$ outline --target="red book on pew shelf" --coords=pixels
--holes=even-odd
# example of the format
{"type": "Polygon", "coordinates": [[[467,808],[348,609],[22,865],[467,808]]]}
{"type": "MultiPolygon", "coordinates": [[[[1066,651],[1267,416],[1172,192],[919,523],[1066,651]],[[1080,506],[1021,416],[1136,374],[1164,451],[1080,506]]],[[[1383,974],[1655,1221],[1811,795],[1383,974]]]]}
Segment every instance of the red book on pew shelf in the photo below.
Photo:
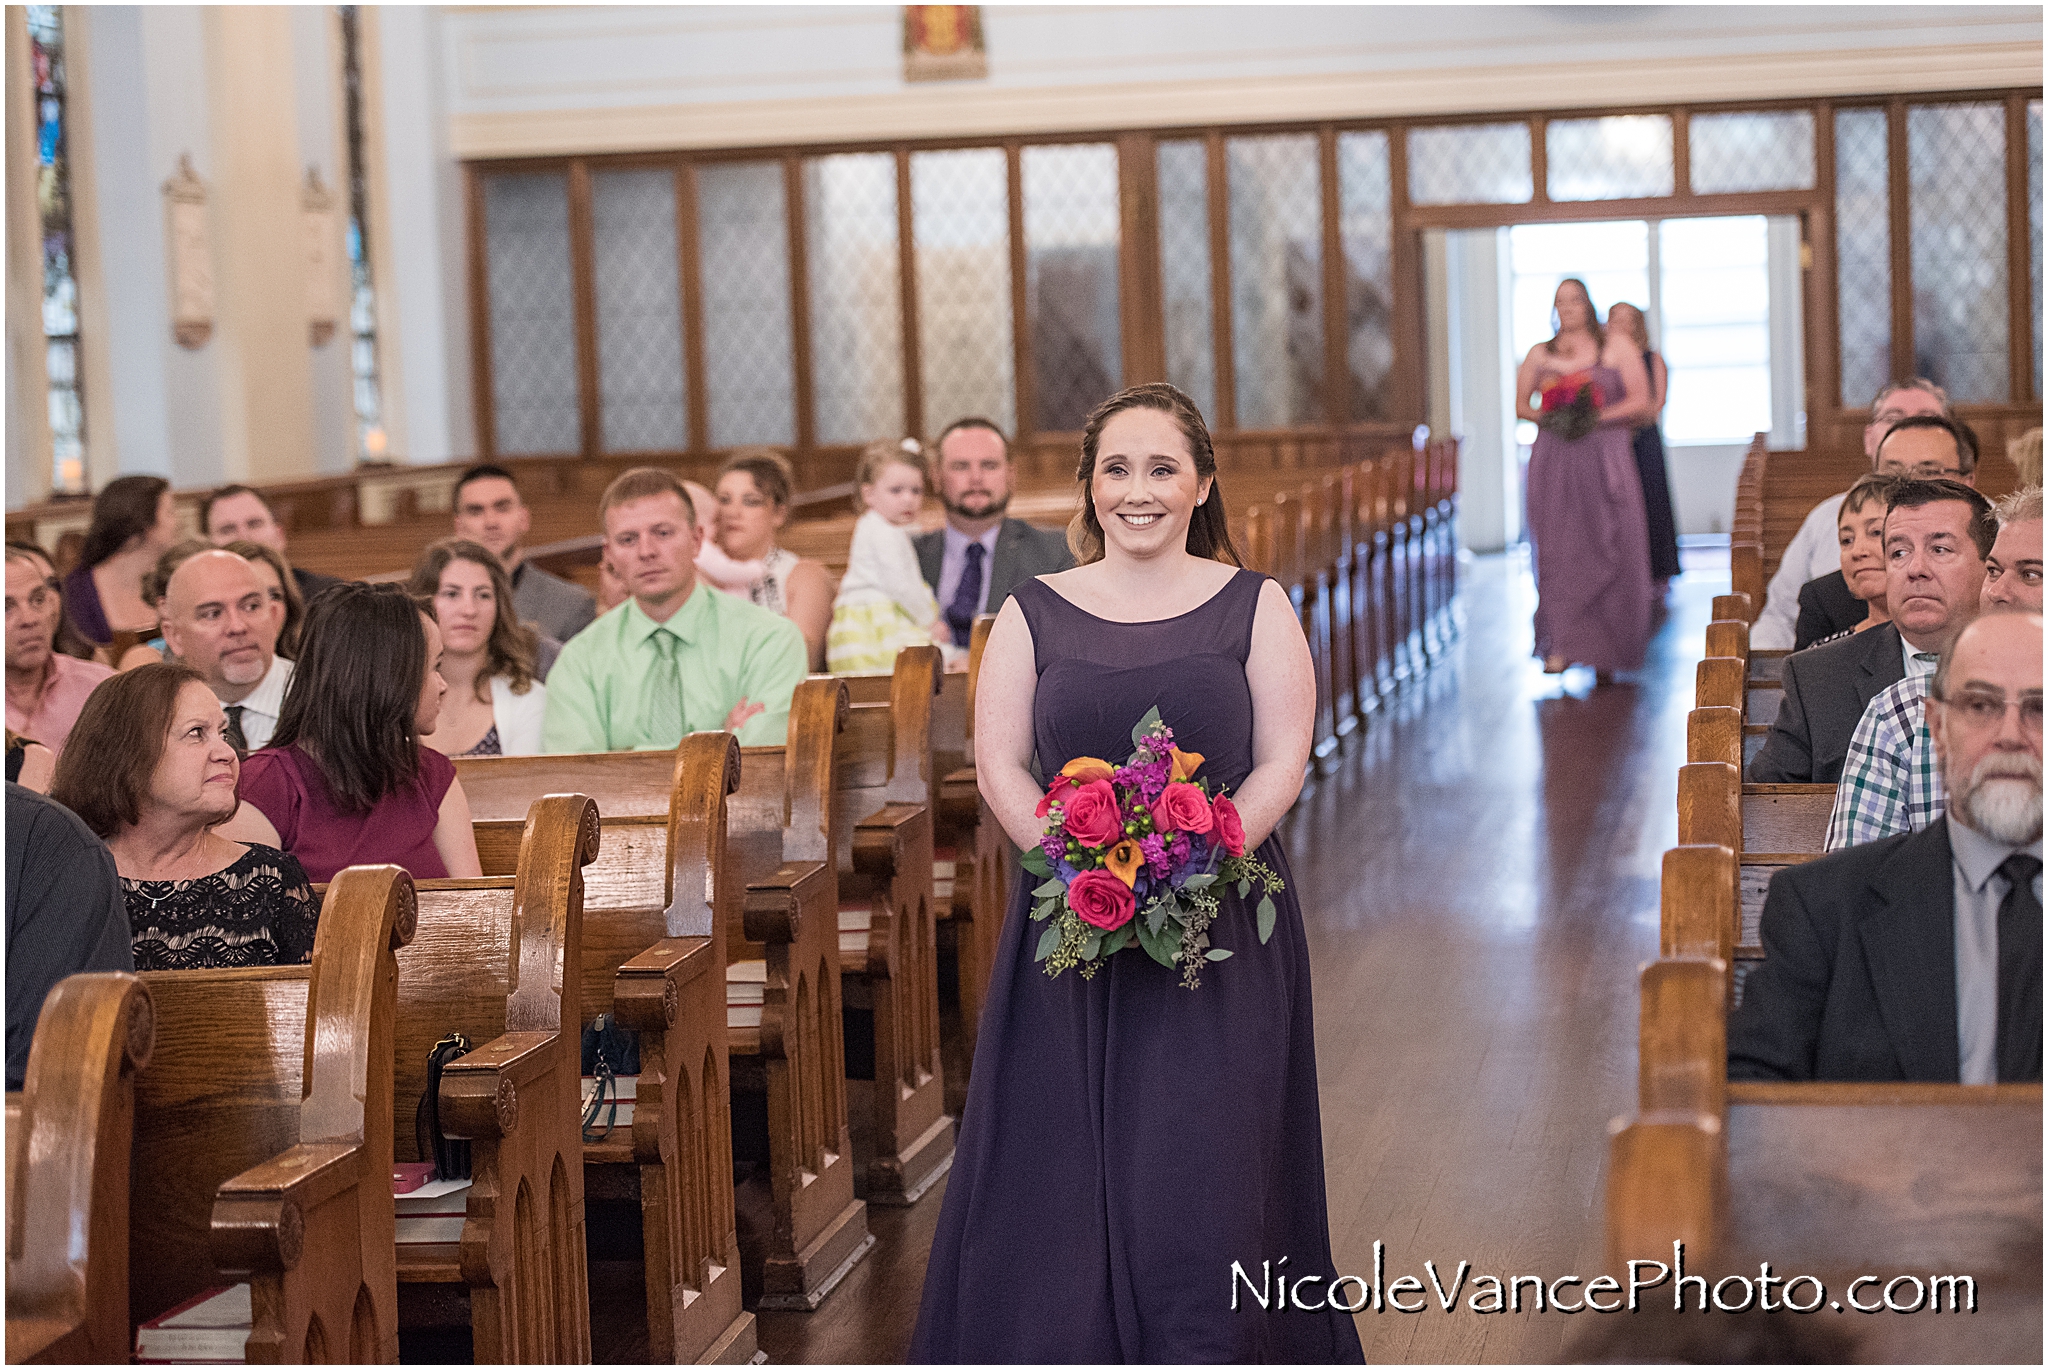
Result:
{"type": "Polygon", "coordinates": [[[406,1162],[393,1164],[393,1195],[404,1195],[412,1193],[433,1180],[435,1168],[433,1162],[406,1162]]]}
{"type": "Polygon", "coordinates": [[[245,1284],[207,1290],[137,1328],[135,1358],[141,1363],[175,1363],[242,1362],[253,1321],[249,1286],[245,1284]]]}

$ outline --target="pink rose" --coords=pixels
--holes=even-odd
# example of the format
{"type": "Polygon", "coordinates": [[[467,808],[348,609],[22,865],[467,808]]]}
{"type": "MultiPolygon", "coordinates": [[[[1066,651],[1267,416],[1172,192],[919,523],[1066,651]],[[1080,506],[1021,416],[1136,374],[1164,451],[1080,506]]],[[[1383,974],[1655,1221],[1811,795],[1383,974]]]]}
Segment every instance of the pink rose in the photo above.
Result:
{"type": "Polygon", "coordinates": [[[1075,782],[1063,775],[1055,777],[1036,809],[1037,816],[1042,818],[1047,816],[1052,803],[1063,802],[1076,787],[1075,782]]]}
{"type": "Polygon", "coordinates": [[[1082,847],[1097,848],[1111,845],[1124,837],[1123,822],[1112,785],[1106,780],[1095,780],[1077,788],[1065,797],[1064,828],[1082,847]]]}
{"type": "Polygon", "coordinates": [[[1242,857],[1245,847],[1245,836],[1241,817],[1234,804],[1227,796],[1217,796],[1212,803],[1214,829],[1228,855],[1232,857],[1242,857]]]}
{"type": "Polygon", "coordinates": [[[1151,810],[1155,830],[1162,832],[1208,833],[1214,823],[1210,804],[1199,787],[1191,783],[1178,782],[1168,784],[1151,810]]]}
{"type": "Polygon", "coordinates": [[[1067,888],[1068,904],[1082,921],[1105,931],[1113,931],[1128,922],[1135,912],[1135,900],[1132,890],[1108,870],[1089,870],[1079,874],[1067,888]]]}

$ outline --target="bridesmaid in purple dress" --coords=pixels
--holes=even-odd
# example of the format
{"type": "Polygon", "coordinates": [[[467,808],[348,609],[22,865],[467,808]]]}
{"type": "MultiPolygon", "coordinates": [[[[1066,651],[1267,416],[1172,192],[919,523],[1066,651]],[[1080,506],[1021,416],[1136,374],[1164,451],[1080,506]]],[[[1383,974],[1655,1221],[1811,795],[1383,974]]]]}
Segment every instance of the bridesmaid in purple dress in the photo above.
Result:
{"type": "Polygon", "coordinates": [[[1528,530],[1533,543],[1538,600],[1534,624],[1535,651],[1551,674],[1576,664],[1594,667],[1599,684],[1642,665],[1650,635],[1653,600],[1644,500],[1632,446],[1632,428],[1653,412],[1642,356],[1629,339],[1604,332],[1583,282],[1569,277],[1560,283],[1555,298],[1556,335],[1531,349],[1517,374],[1517,416],[1541,424],[1538,395],[1552,380],[1590,370],[1605,400],[1592,433],[1572,439],[1546,428],[1538,433],[1527,474],[1528,530]]]}
{"type": "MultiPolygon", "coordinates": [[[[1027,917],[1031,884],[1013,889],[909,1359],[916,1362],[1362,1362],[1354,1320],[1322,1301],[1336,1276],[1329,1241],[1307,944],[1294,887],[1281,893],[1271,941],[1259,943],[1253,909],[1227,893],[1210,936],[1235,954],[1205,972],[1196,991],[1142,952],[1114,954],[1094,977],[1048,977],[1032,957],[1039,930],[1027,917]],[[1298,1306],[1262,1308],[1240,1283],[1233,1310],[1233,1261],[1259,1286],[1270,1261],[1301,1294],[1298,1306]]],[[[1275,826],[1298,794],[1310,751],[1315,690],[1309,655],[1291,604],[1276,582],[1235,566],[1208,434],[1191,401],[1169,385],[1127,389],[1091,415],[1082,443],[1082,511],[1070,533],[1079,566],[1023,583],[1002,610],[980,667],[975,748],[982,793],[1006,831],[1019,845],[1039,842],[1040,780],[1080,755],[1123,761],[1133,725],[1155,705],[1183,749],[1204,754],[1203,774],[1229,790],[1260,858],[1289,879],[1275,826]]],[[[1361,1299],[1347,1280],[1339,1302],[1361,1299]]]]}

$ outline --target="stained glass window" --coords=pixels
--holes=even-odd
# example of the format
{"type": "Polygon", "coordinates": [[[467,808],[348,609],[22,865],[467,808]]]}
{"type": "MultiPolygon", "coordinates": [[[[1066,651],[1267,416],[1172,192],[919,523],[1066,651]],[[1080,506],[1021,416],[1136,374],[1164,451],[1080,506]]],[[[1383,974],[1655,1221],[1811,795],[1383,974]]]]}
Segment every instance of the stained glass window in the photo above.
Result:
{"type": "Polygon", "coordinates": [[[1835,115],[1837,272],[1841,403],[1849,409],[1865,407],[1891,379],[1891,292],[1887,115],[1882,109],[1850,109],[1835,115]]]}
{"type": "Polygon", "coordinates": [[[931,437],[960,416],[984,416],[1009,433],[1015,430],[1012,282],[1010,264],[1007,162],[1002,148],[913,152],[911,166],[924,434],[931,437]]]}
{"type": "Polygon", "coordinates": [[[343,43],[345,112],[349,178],[349,213],[347,239],[351,278],[350,320],[352,340],[351,351],[358,460],[382,460],[386,455],[387,443],[381,415],[381,393],[377,355],[376,306],[367,241],[368,216],[366,148],[362,110],[361,41],[359,6],[340,6],[339,10],[343,43]]]}
{"type": "Polygon", "coordinates": [[[1120,210],[1117,152],[1113,143],[1025,147],[1021,154],[1027,281],[1026,295],[1031,339],[1037,430],[1052,432],[1079,432],[1092,408],[1120,388],[1122,371],[1118,277],[1120,210]]]}
{"type": "Polygon", "coordinates": [[[1525,122],[1415,128],[1407,134],[1410,202],[1419,205],[1526,203],[1534,197],[1530,128],[1525,122]]]}
{"type": "Polygon", "coordinates": [[[1688,127],[1691,190],[1699,194],[1811,189],[1815,186],[1814,123],[1810,110],[1700,114],[1691,116],[1688,127]]]}
{"type": "Polygon", "coordinates": [[[2005,114],[2002,103],[1914,105],[1907,112],[1915,372],[1941,384],[1956,402],[2002,402],[2010,396],[2005,114]]]}
{"type": "Polygon", "coordinates": [[[2027,150],[2031,292],[2033,327],[2033,392],[2036,399],[2042,395],[2043,357],[2043,153],[2043,106],[2041,101],[2031,101],[2027,108],[2027,150]]]}
{"type": "Polygon", "coordinates": [[[1322,273],[1322,207],[1318,139],[1311,134],[1232,138],[1226,141],[1228,184],[1233,355],[1237,426],[1244,429],[1277,428],[1323,420],[1324,337],[1322,273]]]}
{"type": "Polygon", "coordinates": [[[1664,115],[1633,115],[1548,121],[1545,136],[1548,194],[1553,201],[1581,201],[1668,196],[1673,192],[1673,135],[1671,119],[1664,115]]]}
{"type": "Polygon", "coordinates": [[[1185,392],[1212,424],[1215,420],[1214,322],[1209,227],[1206,144],[1200,139],[1161,140],[1157,146],[1160,245],[1167,380],[1185,392]]]}
{"type": "Polygon", "coordinates": [[[496,452],[506,455],[564,454],[580,451],[581,441],[574,293],[570,260],[567,183],[563,172],[491,174],[484,178],[486,271],[496,452]]]}
{"type": "Polygon", "coordinates": [[[1391,380],[1393,367],[1391,178],[1388,135],[1381,132],[1353,132],[1338,136],[1338,166],[1341,219],[1340,228],[1346,278],[1346,363],[1349,373],[1349,417],[1360,422],[1392,418],[1391,380]]]}
{"type": "Polygon", "coordinates": [[[679,451],[688,447],[676,224],[675,175],[669,168],[598,170],[591,175],[593,261],[603,450],[608,452],[679,451]]]}
{"type": "Polygon", "coordinates": [[[36,112],[37,199],[42,241],[42,298],[54,491],[85,490],[84,448],[85,434],[80,372],[78,295],[73,251],[65,46],[62,6],[28,6],[26,11],[36,112]]]}
{"type": "Polygon", "coordinates": [[[824,444],[854,444],[903,435],[903,350],[896,158],[890,153],[835,154],[807,159],[803,165],[816,438],[824,444]]]}

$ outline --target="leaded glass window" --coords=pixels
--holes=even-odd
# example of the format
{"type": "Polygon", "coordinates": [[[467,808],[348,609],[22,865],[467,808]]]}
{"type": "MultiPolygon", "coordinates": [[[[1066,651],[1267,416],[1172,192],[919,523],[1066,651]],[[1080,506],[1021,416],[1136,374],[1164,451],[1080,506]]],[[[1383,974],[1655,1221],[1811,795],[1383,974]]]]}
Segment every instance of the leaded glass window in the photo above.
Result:
{"type": "Polygon", "coordinates": [[[571,268],[566,174],[552,173],[493,173],[484,177],[486,269],[496,453],[507,455],[565,454],[580,451],[581,439],[574,297],[571,268]]]}
{"type": "Polygon", "coordinates": [[[1113,143],[1030,146],[1021,151],[1026,267],[1026,293],[1036,409],[1033,426],[1043,432],[1079,432],[1092,408],[1120,388],[1122,372],[1118,275],[1120,212],[1117,151],[1113,143]]]}
{"type": "Polygon", "coordinates": [[[2027,107],[2027,159],[2030,253],[2030,269],[2033,328],[2033,394],[2038,399],[2042,393],[2043,357],[2043,179],[2042,101],[2031,101],[2027,107]]]}
{"type": "Polygon", "coordinates": [[[591,173],[591,209],[602,450],[609,452],[678,451],[688,448],[674,174],[669,168],[599,170],[591,173]]]}
{"type": "Polygon", "coordinates": [[[1553,201],[1585,201],[1669,196],[1673,189],[1672,119],[1664,115],[1630,115],[1551,121],[1546,124],[1547,193],[1553,201]]]}
{"type": "Polygon", "coordinates": [[[78,292],[75,271],[68,137],[69,126],[63,12],[61,6],[28,6],[26,13],[36,114],[36,183],[42,247],[42,317],[45,346],[49,427],[52,441],[53,489],[60,491],[83,491],[86,485],[84,463],[85,431],[80,372],[78,292]]]}
{"type": "Polygon", "coordinates": [[[1348,417],[1362,422],[1392,418],[1391,386],[1394,358],[1392,326],[1392,228],[1391,177],[1388,135],[1382,132],[1353,132],[1338,136],[1340,228],[1346,279],[1345,361],[1349,372],[1348,417]]]}
{"type": "Polygon", "coordinates": [[[913,152],[911,169],[924,434],[935,435],[960,416],[984,416],[1008,433],[1016,430],[1007,160],[1001,148],[913,152]]]}
{"type": "Polygon", "coordinates": [[[1216,393],[1214,343],[1213,282],[1209,226],[1207,145],[1202,139],[1161,140],[1156,146],[1157,160],[1162,297],[1167,380],[1186,393],[1213,425],[1216,393]]]}
{"type": "Polygon", "coordinates": [[[803,169],[816,441],[828,444],[854,444],[903,435],[907,431],[903,409],[903,351],[896,157],[888,152],[827,155],[804,160],[803,169]]]}
{"type": "Polygon", "coordinates": [[[1318,140],[1312,133],[1233,138],[1226,141],[1233,354],[1237,427],[1244,429],[1278,428],[1323,420],[1324,337],[1322,271],[1322,197],[1318,140]]]}
{"type": "Polygon", "coordinates": [[[362,109],[361,42],[359,6],[339,6],[343,49],[345,115],[348,162],[349,213],[347,239],[351,281],[350,312],[352,380],[356,421],[356,456],[358,460],[382,460],[388,450],[381,412],[381,385],[378,371],[376,305],[368,247],[367,156],[362,109]]]}
{"type": "Polygon", "coordinates": [[[1815,181],[1814,123],[1810,110],[1698,114],[1690,117],[1688,127],[1691,190],[1699,194],[1813,189],[1815,181]]]}
{"type": "Polygon", "coordinates": [[[1907,122],[1915,371],[1941,384],[1955,402],[2002,402],[2010,396],[2005,107],[1994,102],[1911,106],[1907,122]]]}
{"type": "Polygon", "coordinates": [[[1855,109],[1838,111],[1835,120],[1838,333],[1840,341],[1840,399],[1845,408],[1855,409],[1868,405],[1891,378],[1891,287],[1887,115],[1882,109],[1855,109]]]}
{"type": "Polygon", "coordinates": [[[714,449],[750,444],[788,445],[794,442],[792,326],[784,173],[780,162],[711,163],[698,169],[697,188],[709,442],[714,449]]]}
{"type": "Polygon", "coordinates": [[[1407,135],[1410,202],[1419,205],[1527,203],[1533,198],[1532,146],[1529,125],[1521,122],[1414,128],[1407,135]]]}

